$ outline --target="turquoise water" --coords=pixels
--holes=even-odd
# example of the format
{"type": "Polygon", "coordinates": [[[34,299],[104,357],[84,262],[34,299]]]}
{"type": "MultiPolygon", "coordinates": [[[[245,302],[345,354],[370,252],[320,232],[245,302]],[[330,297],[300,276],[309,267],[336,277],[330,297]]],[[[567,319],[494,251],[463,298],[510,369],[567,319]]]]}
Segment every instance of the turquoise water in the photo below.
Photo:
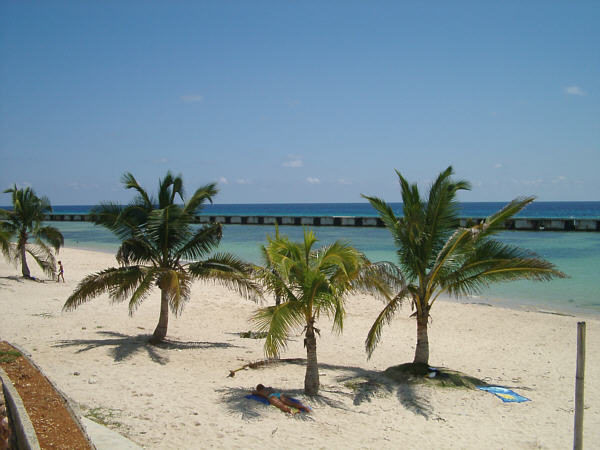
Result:
{"type": "MultiPolygon", "coordinates": [[[[353,216],[360,217],[377,215],[376,211],[366,202],[360,203],[284,203],[240,204],[211,204],[205,205],[203,213],[207,215],[238,215],[242,216],[263,215],[286,216],[353,216]]],[[[596,201],[564,202],[541,202],[535,201],[518,214],[517,217],[536,218],[589,218],[596,219],[600,218],[600,202],[596,201]]],[[[462,202],[460,206],[460,216],[472,218],[486,217],[502,208],[507,203],[503,202],[462,202]]],[[[57,214],[88,214],[93,205],[54,205],[53,212],[57,214]]],[[[390,202],[390,205],[398,215],[402,215],[402,203],[390,202]]]]}
{"type": "MultiPolygon", "coordinates": [[[[477,301],[487,303],[497,303],[509,305],[531,305],[539,308],[564,311],[573,311],[600,314],[600,233],[566,232],[540,232],[506,231],[498,236],[502,241],[529,249],[554,263],[562,271],[568,274],[571,278],[540,282],[525,281],[497,284],[481,293],[477,301]]],[[[395,261],[395,249],[389,232],[382,228],[315,227],[315,231],[321,243],[325,244],[340,239],[347,240],[364,253],[373,261],[395,261]]],[[[224,229],[223,239],[219,251],[231,252],[250,262],[260,263],[260,246],[266,242],[266,235],[274,233],[274,228],[269,226],[227,225],[224,229]]],[[[87,223],[51,222],[64,233],[66,246],[115,253],[120,242],[106,229],[87,223]]],[[[280,232],[295,240],[302,239],[303,227],[280,226],[280,232]]]]}

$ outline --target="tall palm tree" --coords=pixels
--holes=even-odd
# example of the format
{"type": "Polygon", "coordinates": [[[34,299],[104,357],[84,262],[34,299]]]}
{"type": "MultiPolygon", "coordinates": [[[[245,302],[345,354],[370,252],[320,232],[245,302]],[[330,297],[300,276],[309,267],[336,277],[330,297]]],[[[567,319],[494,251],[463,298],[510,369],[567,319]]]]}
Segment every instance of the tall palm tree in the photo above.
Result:
{"type": "Polygon", "coordinates": [[[473,227],[459,227],[458,208],[455,198],[457,191],[471,189],[467,181],[455,181],[450,178],[453,173],[452,167],[448,167],[445,171],[441,172],[430,188],[428,198],[422,199],[416,184],[409,184],[398,171],[403,203],[403,217],[396,217],[391,207],[380,198],[364,196],[377,211],[380,217],[392,235],[397,248],[399,267],[404,286],[386,305],[373,324],[366,340],[366,349],[370,357],[381,336],[383,325],[390,322],[403,302],[410,301],[417,323],[417,344],[413,363],[428,364],[429,356],[428,323],[432,306],[441,294],[448,294],[456,297],[478,293],[490,283],[523,279],[538,280],[549,280],[555,277],[562,278],[566,276],[551,263],[526,250],[494,240],[492,236],[502,230],[505,222],[533,201],[535,197],[519,198],[512,201],[499,211],[473,227]]]}
{"type": "Polygon", "coordinates": [[[123,301],[129,298],[129,311],[131,315],[156,285],[161,291],[161,300],[159,320],[150,342],[157,343],[163,341],[167,333],[169,309],[175,314],[179,314],[189,299],[191,284],[194,280],[213,281],[236,290],[242,295],[254,299],[261,295],[257,284],[249,278],[252,267],[230,254],[224,253],[211,254],[219,245],[222,235],[222,224],[216,223],[196,227],[192,225],[204,202],[210,201],[217,192],[215,183],[198,188],[189,199],[185,202],[182,178],[169,173],[159,181],[158,198],[154,199],[138,183],[131,173],[124,174],[122,181],[126,188],[136,190],[136,196],[130,204],[124,207],[111,203],[104,203],[92,210],[93,219],[96,224],[104,226],[116,234],[122,241],[116,256],[120,266],[89,275],[83,279],[65,303],[63,310],[71,310],[98,295],[107,292],[113,301],[123,301]],[[184,204],[175,204],[178,197],[184,204]]]}
{"type": "Polygon", "coordinates": [[[295,330],[303,329],[307,358],[305,381],[305,394],[316,395],[319,389],[319,380],[316,336],[319,332],[315,325],[321,314],[333,316],[333,329],[341,333],[345,313],[344,302],[346,295],[352,292],[360,291],[388,293],[387,286],[382,280],[379,270],[371,265],[367,259],[357,250],[346,243],[339,241],[317,249],[313,248],[317,240],[315,234],[309,230],[304,230],[304,242],[294,242],[276,232],[275,237],[268,236],[268,245],[264,248],[269,264],[257,273],[266,291],[282,297],[280,304],[259,309],[252,318],[260,331],[266,331],[265,352],[268,357],[276,357],[286,346],[288,337],[295,330]]]}
{"type": "Polygon", "coordinates": [[[0,217],[5,220],[0,224],[0,232],[3,236],[2,250],[5,255],[21,265],[23,278],[31,278],[30,270],[27,263],[26,254],[30,254],[38,264],[46,275],[53,277],[56,271],[56,262],[52,250],[57,253],[65,241],[59,230],[53,227],[43,225],[45,214],[53,210],[47,197],[38,197],[30,187],[19,189],[14,185],[3,193],[11,193],[12,210],[0,210],[0,217]],[[17,241],[13,249],[7,243],[11,238],[17,241]],[[33,245],[28,241],[31,239],[35,240],[33,245]]]}

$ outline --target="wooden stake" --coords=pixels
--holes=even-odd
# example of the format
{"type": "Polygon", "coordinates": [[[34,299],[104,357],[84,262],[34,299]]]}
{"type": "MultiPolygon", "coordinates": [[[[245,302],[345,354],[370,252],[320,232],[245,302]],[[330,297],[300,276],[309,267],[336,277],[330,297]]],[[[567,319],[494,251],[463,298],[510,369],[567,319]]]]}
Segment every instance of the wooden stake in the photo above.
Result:
{"type": "Polygon", "coordinates": [[[576,377],[575,400],[574,434],[574,450],[581,450],[583,447],[583,426],[584,404],[584,384],[585,362],[585,350],[586,328],[586,322],[577,322],[577,358],[576,377]]]}

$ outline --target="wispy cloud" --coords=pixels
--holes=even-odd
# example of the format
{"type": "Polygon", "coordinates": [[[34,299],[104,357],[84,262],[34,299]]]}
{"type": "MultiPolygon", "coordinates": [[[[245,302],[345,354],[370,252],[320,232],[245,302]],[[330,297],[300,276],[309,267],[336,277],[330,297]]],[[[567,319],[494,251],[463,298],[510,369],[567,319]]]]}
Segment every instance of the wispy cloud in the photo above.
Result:
{"type": "Polygon", "coordinates": [[[349,185],[353,182],[347,179],[341,178],[337,180],[337,183],[343,185],[349,185]]]}
{"type": "Polygon", "coordinates": [[[220,177],[218,181],[219,183],[224,184],[228,184],[228,182],[227,178],[223,177],[220,177]]]}
{"type": "Polygon", "coordinates": [[[163,157],[161,158],[160,158],[153,160],[153,163],[158,164],[166,164],[170,161],[167,158],[163,157]]]}
{"type": "Polygon", "coordinates": [[[312,184],[317,184],[321,183],[320,179],[315,177],[307,177],[306,180],[307,183],[312,184]]]}
{"type": "Polygon", "coordinates": [[[283,162],[282,165],[284,167],[296,168],[304,166],[303,165],[303,161],[301,157],[296,155],[288,155],[288,160],[283,162]]]}
{"type": "Polygon", "coordinates": [[[567,177],[563,175],[560,175],[558,176],[552,180],[552,183],[555,184],[567,181],[567,177]]]}
{"type": "Polygon", "coordinates": [[[242,185],[246,185],[252,183],[247,179],[241,178],[236,180],[236,183],[242,185]]]}
{"type": "Polygon", "coordinates": [[[586,95],[586,92],[581,88],[579,86],[573,85],[574,86],[569,86],[565,88],[565,93],[571,95],[582,96],[586,95]]]}
{"type": "Polygon", "coordinates": [[[503,164],[501,163],[496,163],[494,167],[498,169],[503,168],[503,164]]]}
{"type": "Polygon", "coordinates": [[[179,97],[181,101],[185,102],[186,103],[198,103],[203,101],[203,96],[201,95],[184,95],[179,97]]]}

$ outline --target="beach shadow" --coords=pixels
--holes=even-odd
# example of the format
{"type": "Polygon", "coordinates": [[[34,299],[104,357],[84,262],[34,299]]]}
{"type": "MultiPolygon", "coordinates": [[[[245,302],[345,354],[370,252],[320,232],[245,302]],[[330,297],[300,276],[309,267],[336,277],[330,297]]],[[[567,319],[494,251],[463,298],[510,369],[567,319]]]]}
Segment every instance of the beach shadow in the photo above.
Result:
{"type": "MultiPolygon", "coordinates": [[[[346,389],[336,389],[323,384],[319,391],[319,395],[310,398],[311,404],[328,406],[339,409],[350,410],[342,401],[333,399],[331,395],[346,397],[350,399],[355,406],[381,398],[395,396],[403,407],[414,414],[419,415],[427,419],[444,420],[435,415],[431,401],[430,390],[434,387],[428,385],[431,380],[425,380],[422,376],[408,377],[399,377],[391,368],[383,372],[364,369],[360,367],[329,364],[320,362],[319,370],[331,370],[343,373],[335,378],[336,382],[343,385],[346,389]]],[[[298,358],[285,361],[289,364],[305,366],[307,360],[298,358]]],[[[458,380],[451,379],[452,384],[455,388],[461,385],[462,378],[458,380]]],[[[488,384],[472,377],[463,376],[469,380],[477,381],[482,385],[488,384]]],[[[448,371],[453,374],[458,372],[448,371]]]]}
{"type": "MultiPolygon", "coordinates": [[[[24,282],[24,278],[19,276],[2,276],[4,277],[0,277],[1,280],[6,280],[15,281],[21,283],[22,283],[24,282]]],[[[4,283],[0,283],[2,285],[8,286],[11,284],[4,283]]]]}
{"type": "Polygon", "coordinates": [[[59,347],[84,347],[76,351],[79,353],[101,347],[114,347],[109,350],[109,354],[114,358],[115,362],[119,362],[129,358],[134,354],[140,351],[146,351],[151,360],[159,364],[164,365],[168,363],[169,359],[157,351],[158,349],[169,350],[181,350],[200,349],[221,348],[236,347],[230,344],[217,342],[198,342],[167,340],[159,344],[150,344],[149,339],[151,335],[143,334],[132,336],[110,331],[101,331],[97,333],[106,336],[106,338],[100,339],[85,339],[63,340],[54,346],[59,347]]]}

